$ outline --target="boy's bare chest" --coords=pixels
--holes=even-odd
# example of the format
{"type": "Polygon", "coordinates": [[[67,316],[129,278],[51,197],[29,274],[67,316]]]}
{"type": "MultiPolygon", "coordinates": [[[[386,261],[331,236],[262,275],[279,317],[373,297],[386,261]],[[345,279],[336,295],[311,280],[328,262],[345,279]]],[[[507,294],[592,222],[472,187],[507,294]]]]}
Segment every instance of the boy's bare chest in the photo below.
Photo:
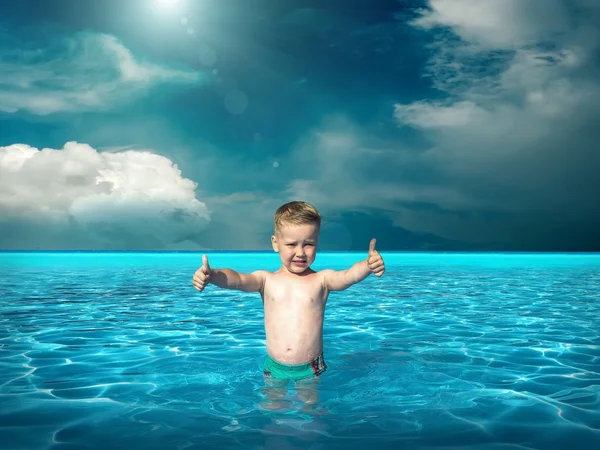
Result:
{"type": "Polygon", "coordinates": [[[298,303],[317,304],[321,304],[326,300],[323,286],[320,276],[316,273],[309,276],[296,278],[277,276],[268,277],[265,283],[264,296],[265,303],[276,303],[285,302],[289,304],[291,302],[298,303]]]}

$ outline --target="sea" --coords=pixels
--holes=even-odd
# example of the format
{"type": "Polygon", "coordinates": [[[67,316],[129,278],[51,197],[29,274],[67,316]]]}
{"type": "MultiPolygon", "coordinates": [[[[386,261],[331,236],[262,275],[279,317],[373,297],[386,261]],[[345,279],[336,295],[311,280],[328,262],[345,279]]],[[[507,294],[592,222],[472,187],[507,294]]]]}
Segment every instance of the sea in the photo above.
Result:
{"type": "MultiPolygon", "coordinates": [[[[259,294],[221,289],[211,284],[201,293],[192,287],[192,276],[202,263],[200,252],[0,252],[0,448],[4,450],[145,449],[396,449],[571,450],[600,448],[600,253],[501,253],[381,252],[387,268],[381,279],[373,275],[346,290],[330,293],[324,317],[324,357],[328,367],[317,386],[318,402],[308,408],[297,395],[297,386],[291,381],[278,409],[267,409],[262,365],[266,354],[262,302],[259,294]]],[[[274,252],[206,252],[212,267],[248,272],[260,269],[276,271],[281,263],[274,252]]],[[[367,256],[356,252],[321,252],[311,268],[344,270],[367,256]]]]}

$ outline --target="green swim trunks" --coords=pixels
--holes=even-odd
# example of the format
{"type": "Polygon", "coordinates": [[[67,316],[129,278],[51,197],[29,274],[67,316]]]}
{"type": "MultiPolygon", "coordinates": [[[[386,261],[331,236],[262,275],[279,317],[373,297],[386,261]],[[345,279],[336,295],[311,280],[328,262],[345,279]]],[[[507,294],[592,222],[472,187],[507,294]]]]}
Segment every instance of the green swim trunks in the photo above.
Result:
{"type": "Polygon", "coordinates": [[[299,380],[319,376],[328,369],[322,354],[313,360],[299,365],[288,365],[280,363],[274,360],[267,354],[263,368],[265,376],[270,378],[279,379],[286,379],[299,380]]]}

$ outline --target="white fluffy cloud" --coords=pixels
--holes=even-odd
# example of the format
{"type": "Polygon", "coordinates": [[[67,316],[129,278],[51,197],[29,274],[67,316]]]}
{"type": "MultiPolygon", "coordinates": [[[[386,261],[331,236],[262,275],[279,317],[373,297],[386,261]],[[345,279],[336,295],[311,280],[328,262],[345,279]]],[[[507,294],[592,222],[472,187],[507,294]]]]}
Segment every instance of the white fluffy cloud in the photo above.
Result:
{"type": "Polygon", "coordinates": [[[425,101],[419,101],[407,105],[395,104],[395,117],[401,122],[417,126],[423,128],[434,128],[457,127],[467,125],[481,118],[486,114],[484,110],[471,101],[466,101],[458,102],[450,106],[438,105],[425,101]]]}
{"type": "Polygon", "coordinates": [[[414,25],[427,29],[438,27],[451,27],[454,33],[464,41],[490,48],[512,48],[532,44],[537,44],[540,40],[553,37],[558,33],[563,33],[569,29],[569,21],[565,3],[560,0],[449,0],[430,0],[428,9],[423,10],[420,18],[414,21],[414,25]]]}
{"type": "MultiPolygon", "coordinates": [[[[569,116],[572,110],[595,101],[599,91],[595,55],[600,37],[600,31],[597,24],[600,19],[600,4],[584,0],[577,0],[568,4],[561,0],[538,1],[534,0],[429,0],[429,8],[421,11],[420,17],[412,22],[414,26],[433,33],[432,54],[426,73],[435,87],[448,94],[443,102],[420,101],[408,105],[398,104],[395,109],[396,117],[400,122],[427,128],[451,125],[487,125],[479,121],[483,111],[492,111],[484,119],[489,125],[497,122],[497,115],[508,109],[514,114],[537,116],[569,116]]],[[[527,121],[528,117],[521,117],[520,122],[527,121]]]]}
{"type": "Polygon", "coordinates": [[[13,50],[8,47],[0,48],[0,111],[12,113],[22,110],[35,114],[42,115],[60,112],[71,112],[101,110],[120,104],[152,86],[159,83],[196,83],[207,79],[206,75],[194,71],[171,69],[154,64],[137,60],[130,51],[115,36],[93,33],[81,33],[74,37],[53,43],[43,48],[13,50]]]}
{"type": "Polygon", "coordinates": [[[0,148],[0,228],[4,227],[0,244],[1,248],[27,248],[44,247],[45,239],[60,234],[64,239],[53,244],[63,248],[163,248],[176,245],[201,231],[211,219],[205,204],[195,197],[196,183],[183,177],[177,166],[167,158],[148,151],[99,152],[85,144],[69,142],[60,150],[46,148],[41,150],[20,143],[0,148]],[[8,232],[18,225],[22,228],[33,227],[36,231],[30,235],[18,233],[20,242],[15,242],[16,233],[11,237],[8,232]]]}

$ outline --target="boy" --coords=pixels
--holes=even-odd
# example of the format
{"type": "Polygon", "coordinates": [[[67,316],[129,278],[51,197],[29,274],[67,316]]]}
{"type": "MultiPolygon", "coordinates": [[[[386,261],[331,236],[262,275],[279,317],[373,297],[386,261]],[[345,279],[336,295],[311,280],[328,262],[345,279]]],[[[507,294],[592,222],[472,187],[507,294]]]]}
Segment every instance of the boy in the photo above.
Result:
{"type": "Polygon", "coordinates": [[[323,344],[322,331],[325,307],[329,292],[342,291],[366,278],[371,272],[380,278],[385,270],[383,259],[375,249],[375,239],[371,240],[367,259],[357,262],[349,270],[337,271],[329,269],[316,272],[309,267],[315,260],[321,221],[318,211],[309,203],[294,201],[279,207],[274,216],[274,234],[271,238],[273,250],[279,254],[282,265],[275,273],[259,270],[248,274],[238,273],[230,269],[211,269],[205,254],[202,258],[202,266],[194,274],[192,284],[200,292],[210,283],[223,288],[260,293],[263,301],[267,353],[264,365],[264,375],[267,386],[266,393],[271,400],[281,400],[287,394],[287,385],[290,379],[306,388],[297,390],[298,397],[309,406],[317,402],[318,397],[314,384],[327,368],[323,355],[323,344]]]}

